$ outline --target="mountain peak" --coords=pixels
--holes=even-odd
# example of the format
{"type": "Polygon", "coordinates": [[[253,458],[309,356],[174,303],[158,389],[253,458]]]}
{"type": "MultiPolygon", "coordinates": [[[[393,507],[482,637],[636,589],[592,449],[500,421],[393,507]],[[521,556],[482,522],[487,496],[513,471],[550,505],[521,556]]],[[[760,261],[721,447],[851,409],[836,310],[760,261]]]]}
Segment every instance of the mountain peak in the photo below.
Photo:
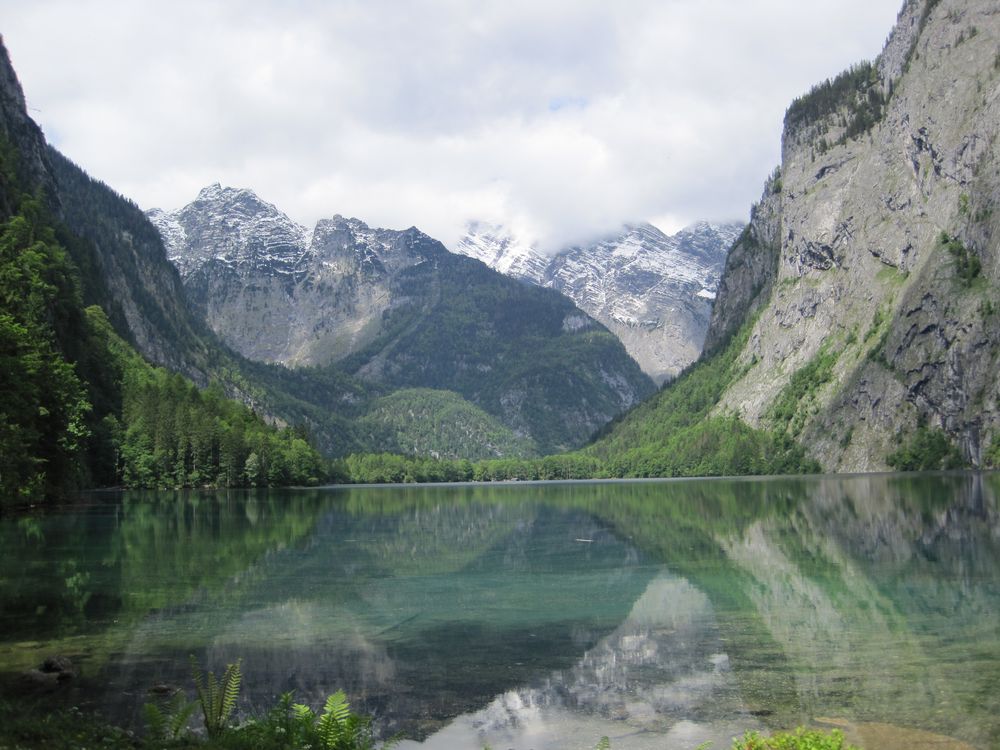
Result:
{"type": "Polygon", "coordinates": [[[218,182],[214,182],[200,190],[196,199],[197,200],[210,200],[215,199],[218,195],[222,193],[223,189],[222,185],[218,182]]]}
{"type": "Polygon", "coordinates": [[[252,190],[248,188],[236,188],[215,182],[201,189],[193,202],[189,206],[208,203],[221,204],[229,207],[241,205],[246,210],[284,215],[276,206],[262,199],[252,190]]]}
{"type": "Polygon", "coordinates": [[[293,274],[301,257],[309,246],[310,232],[295,222],[273,205],[261,199],[252,189],[227,187],[215,182],[201,189],[193,201],[177,211],[168,212],[153,208],[146,215],[161,233],[169,257],[184,279],[208,263],[220,263],[232,266],[267,267],[285,275],[293,274]]]}
{"type": "Polygon", "coordinates": [[[231,201],[241,199],[249,199],[258,201],[264,203],[254,191],[246,188],[237,188],[225,185],[218,182],[214,182],[202,188],[197,195],[193,203],[206,202],[210,202],[231,201]]]}
{"type": "Polygon", "coordinates": [[[338,213],[328,218],[320,219],[317,223],[316,229],[319,231],[321,227],[328,230],[368,231],[369,230],[379,231],[378,228],[372,228],[365,222],[355,217],[345,217],[338,213]]]}

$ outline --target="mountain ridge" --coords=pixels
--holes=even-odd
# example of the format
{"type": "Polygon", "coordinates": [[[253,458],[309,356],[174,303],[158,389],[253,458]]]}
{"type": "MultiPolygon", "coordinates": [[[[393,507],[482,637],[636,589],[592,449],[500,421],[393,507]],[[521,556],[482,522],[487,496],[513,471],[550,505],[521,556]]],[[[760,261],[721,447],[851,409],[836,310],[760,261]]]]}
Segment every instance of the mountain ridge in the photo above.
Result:
{"type": "Polygon", "coordinates": [[[392,230],[370,227],[359,219],[336,215],[307,230],[249,190],[211,185],[177,212],[149,211],[182,276],[189,302],[228,345],[252,360],[296,367],[334,368],[381,391],[422,388],[453,391],[501,421],[520,439],[533,440],[542,454],[580,446],[597,429],[653,391],[653,386],[617,340],[602,326],[555,291],[529,286],[499,274],[476,260],[450,253],[442,244],[415,228],[392,230]]]}
{"type": "Polygon", "coordinates": [[[509,233],[502,226],[473,222],[465,236],[456,243],[453,251],[479,259],[504,274],[559,291],[614,332],[647,374],[659,383],[675,376],[699,356],[708,326],[711,305],[727,251],[744,226],[740,222],[716,223],[699,221],[670,236],[650,224],[625,225],[618,234],[562,249],[553,255],[547,255],[509,233]]]}

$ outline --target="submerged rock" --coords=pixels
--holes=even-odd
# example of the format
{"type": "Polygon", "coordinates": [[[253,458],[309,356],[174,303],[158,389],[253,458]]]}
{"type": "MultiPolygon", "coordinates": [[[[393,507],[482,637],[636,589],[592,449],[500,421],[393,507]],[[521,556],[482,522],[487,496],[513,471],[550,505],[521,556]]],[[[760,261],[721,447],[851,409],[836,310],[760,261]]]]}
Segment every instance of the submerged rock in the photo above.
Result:
{"type": "Polygon", "coordinates": [[[21,680],[23,687],[30,689],[54,690],[78,676],[77,668],[69,658],[61,655],[47,657],[37,668],[22,673],[21,680]]]}

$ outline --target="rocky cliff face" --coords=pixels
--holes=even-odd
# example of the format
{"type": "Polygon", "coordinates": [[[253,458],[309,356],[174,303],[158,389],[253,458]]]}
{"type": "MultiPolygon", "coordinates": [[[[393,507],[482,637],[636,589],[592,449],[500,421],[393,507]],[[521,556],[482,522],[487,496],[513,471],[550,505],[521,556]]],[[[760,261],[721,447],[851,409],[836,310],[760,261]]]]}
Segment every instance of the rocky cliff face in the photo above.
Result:
{"type": "Polygon", "coordinates": [[[649,376],[659,383],[677,374],[701,354],[715,292],[727,251],[744,227],[738,223],[715,224],[699,222],[670,237],[648,224],[627,227],[617,236],[590,244],[568,248],[549,257],[495,225],[472,224],[454,251],[479,259],[504,274],[560,291],[613,332],[649,376]]]}
{"type": "Polygon", "coordinates": [[[321,365],[340,359],[369,342],[378,331],[382,316],[392,303],[391,280],[400,271],[444,252],[443,248],[414,229],[400,232],[370,228],[356,219],[333,218],[319,222],[312,233],[248,190],[222,187],[217,184],[203,189],[194,202],[171,214],[154,208],[147,214],[161,232],[171,260],[180,272],[190,299],[215,332],[236,350],[250,359],[294,365],[321,365]]]}
{"type": "Polygon", "coordinates": [[[919,426],[942,430],[972,465],[980,465],[1000,444],[997,377],[1000,342],[1000,148],[1000,8],[988,0],[911,0],[905,4],[883,53],[874,64],[856,67],[794,102],[786,115],[781,168],[768,182],[763,198],[727,263],[708,336],[708,348],[717,348],[744,320],[753,319],[749,340],[741,356],[744,374],[727,389],[718,410],[735,412],[753,426],[788,428],[829,471],[885,470],[887,456],[919,426]]]}

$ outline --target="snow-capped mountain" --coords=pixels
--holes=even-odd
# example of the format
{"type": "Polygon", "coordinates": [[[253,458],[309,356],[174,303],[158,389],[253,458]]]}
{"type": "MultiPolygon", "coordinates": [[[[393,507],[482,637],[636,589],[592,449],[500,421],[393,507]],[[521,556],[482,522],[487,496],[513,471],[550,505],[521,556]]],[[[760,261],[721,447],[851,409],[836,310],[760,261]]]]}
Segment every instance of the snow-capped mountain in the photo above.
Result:
{"type": "Polygon", "coordinates": [[[177,212],[168,213],[154,208],[146,214],[157,228],[164,240],[170,261],[175,263],[183,278],[195,272],[209,261],[216,261],[234,267],[239,264],[255,268],[267,266],[281,273],[294,273],[296,264],[309,244],[309,232],[270,204],[263,201],[250,190],[228,188],[216,183],[201,190],[195,200],[177,212]]]}
{"type": "Polygon", "coordinates": [[[471,222],[468,227],[466,235],[460,239],[458,244],[453,250],[458,253],[475,258],[505,275],[526,279],[541,285],[546,270],[551,259],[538,252],[534,247],[509,233],[500,225],[478,222],[471,222]]]}
{"type": "Polygon", "coordinates": [[[531,438],[540,453],[576,448],[605,423],[652,392],[654,385],[614,336],[564,296],[514,280],[472,259],[448,252],[442,244],[412,227],[401,231],[372,228],[357,219],[333,216],[309,231],[250,191],[211,185],[186,207],[171,213],[153,209],[147,214],[161,233],[169,257],[180,271],[189,302],[228,345],[251,360],[323,367],[336,362],[340,374],[359,384],[351,408],[363,411],[363,400],[404,389],[450,390],[500,420],[518,438],[531,438]]]}
{"type": "Polygon", "coordinates": [[[502,273],[560,291],[615,333],[645,372],[658,382],[675,375],[699,356],[709,322],[711,307],[728,250],[744,226],[739,223],[698,222],[669,237],[651,224],[627,226],[617,236],[563,250],[549,257],[495,225],[473,223],[456,246],[453,251],[478,259],[502,273]]]}

